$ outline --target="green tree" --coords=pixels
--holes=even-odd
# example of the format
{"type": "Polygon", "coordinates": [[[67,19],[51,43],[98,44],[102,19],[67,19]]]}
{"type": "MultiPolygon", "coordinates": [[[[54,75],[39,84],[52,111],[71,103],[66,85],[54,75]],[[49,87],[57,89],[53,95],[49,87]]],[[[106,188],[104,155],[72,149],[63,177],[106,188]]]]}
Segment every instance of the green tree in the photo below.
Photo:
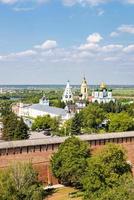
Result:
{"type": "Polygon", "coordinates": [[[23,119],[22,118],[18,118],[15,114],[11,112],[10,114],[5,116],[4,118],[3,116],[3,126],[4,124],[3,133],[3,139],[8,140],[16,140],[27,139],[29,136],[28,132],[28,128],[24,123],[23,119]]]}
{"type": "Polygon", "coordinates": [[[105,118],[105,113],[103,109],[101,108],[100,107],[98,104],[92,104],[88,105],[85,109],[82,110],[83,120],[83,128],[88,131],[91,130],[91,132],[96,131],[98,128],[99,130],[99,127],[105,118]]]}
{"type": "Polygon", "coordinates": [[[24,123],[23,118],[20,118],[17,122],[17,123],[14,134],[14,139],[28,139],[29,138],[28,129],[27,125],[24,123]]]}
{"type": "Polygon", "coordinates": [[[37,175],[38,175],[31,165],[31,163],[16,163],[7,169],[5,169],[0,171],[0,199],[3,200],[43,200],[43,188],[41,184],[39,183],[37,175]]]}
{"type": "Polygon", "coordinates": [[[121,200],[121,198],[115,198],[114,196],[118,188],[121,192],[117,196],[121,195],[123,200],[127,198],[125,198],[128,194],[128,189],[127,191],[127,195],[125,190],[123,191],[124,190],[121,191],[121,186],[123,190],[125,184],[126,186],[128,182],[132,182],[131,166],[126,162],[126,158],[124,150],[119,146],[114,144],[108,144],[100,152],[94,155],[90,158],[88,160],[88,166],[85,175],[83,179],[83,188],[85,191],[85,199],[96,200],[100,200],[98,199],[105,200],[112,200],[112,198],[116,200],[121,200]]]}
{"type": "Polygon", "coordinates": [[[51,100],[50,103],[50,105],[56,107],[61,108],[65,108],[65,103],[63,101],[55,99],[56,100],[51,100]]]}
{"type": "Polygon", "coordinates": [[[76,135],[80,134],[81,130],[82,122],[81,117],[79,113],[76,113],[73,119],[72,120],[71,124],[71,128],[70,132],[71,130],[71,135],[76,135]]]}
{"type": "Polygon", "coordinates": [[[58,132],[60,136],[67,136],[71,135],[71,129],[72,119],[69,119],[65,121],[60,128],[58,132]]]}
{"type": "Polygon", "coordinates": [[[122,113],[110,114],[108,118],[109,118],[109,123],[108,128],[110,132],[115,132],[120,131],[118,132],[127,131],[134,130],[134,122],[133,117],[129,116],[129,114],[125,112],[120,112],[122,113]]]}
{"type": "Polygon", "coordinates": [[[61,144],[57,152],[52,156],[51,163],[53,173],[63,184],[72,186],[79,187],[80,185],[82,175],[83,176],[87,163],[87,159],[90,155],[88,144],[84,142],[73,136],[69,138],[62,144],[61,144]]]}
{"type": "Polygon", "coordinates": [[[39,116],[35,119],[33,124],[32,125],[32,130],[39,130],[39,129],[43,130],[47,130],[49,129],[53,132],[54,132],[58,131],[59,125],[59,119],[57,118],[51,118],[50,115],[44,115],[46,116],[41,117],[43,116],[39,116]]]}

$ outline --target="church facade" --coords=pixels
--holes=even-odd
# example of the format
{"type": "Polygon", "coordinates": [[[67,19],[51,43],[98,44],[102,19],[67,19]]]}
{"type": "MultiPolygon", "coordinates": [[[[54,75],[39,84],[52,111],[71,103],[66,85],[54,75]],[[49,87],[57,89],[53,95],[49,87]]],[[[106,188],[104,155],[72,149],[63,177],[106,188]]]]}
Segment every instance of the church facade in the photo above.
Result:
{"type": "Polygon", "coordinates": [[[108,103],[112,101],[113,102],[115,102],[115,100],[112,96],[112,89],[108,89],[105,83],[101,83],[100,88],[96,89],[92,92],[92,97],[91,99],[92,103],[97,102],[100,104],[101,103],[108,103]]]}
{"type": "Polygon", "coordinates": [[[62,98],[62,100],[64,103],[73,102],[74,101],[72,92],[71,88],[72,89],[70,85],[70,82],[68,81],[65,88],[62,98]]]}

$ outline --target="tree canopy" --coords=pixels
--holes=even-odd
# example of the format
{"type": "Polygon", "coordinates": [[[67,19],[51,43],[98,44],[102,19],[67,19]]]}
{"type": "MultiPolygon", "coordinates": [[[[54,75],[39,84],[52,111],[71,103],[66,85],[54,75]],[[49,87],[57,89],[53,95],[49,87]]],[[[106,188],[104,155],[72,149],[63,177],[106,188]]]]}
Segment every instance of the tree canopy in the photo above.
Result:
{"type": "Polygon", "coordinates": [[[131,117],[128,113],[124,112],[119,113],[113,114],[113,113],[109,115],[109,121],[108,130],[111,132],[123,131],[127,131],[134,130],[134,122],[133,117],[131,117]]]}
{"type": "Polygon", "coordinates": [[[63,144],[61,144],[57,152],[52,156],[51,163],[53,173],[63,184],[78,187],[81,185],[81,178],[85,170],[85,166],[87,165],[87,159],[90,155],[88,144],[82,141],[81,142],[78,138],[71,136],[73,137],[68,138],[63,144]]]}
{"type": "Polygon", "coordinates": [[[101,107],[97,104],[90,104],[92,105],[88,105],[85,109],[82,110],[83,122],[83,127],[86,131],[86,128],[88,132],[88,130],[90,131],[91,129],[92,133],[95,129],[95,131],[99,128],[100,124],[104,121],[105,117],[105,113],[106,114],[102,108],[99,108],[101,107]]]}
{"type": "Polygon", "coordinates": [[[53,118],[49,116],[51,115],[46,115],[44,116],[39,116],[35,119],[33,124],[32,125],[32,130],[46,130],[50,129],[51,131],[56,132],[58,130],[59,124],[59,119],[57,118],[53,118]]]}
{"type": "Polygon", "coordinates": [[[38,180],[36,171],[33,168],[31,164],[32,163],[15,163],[15,164],[6,169],[0,171],[0,199],[3,200],[43,200],[43,188],[39,182],[38,180]]]}
{"type": "Polygon", "coordinates": [[[125,199],[129,196],[129,188],[125,186],[129,183],[127,182],[132,183],[131,166],[126,162],[126,158],[124,150],[121,147],[114,144],[108,144],[107,146],[103,148],[100,152],[93,155],[88,160],[88,164],[87,169],[85,175],[83,179],[83,188],[85,192],[85,199],[96,200],[100,200],[98,199],[105,200],[110,200],[114,199],[118,200],[125,199]],[[115,194],[117,198],[114,197],[115,194]]]}
{"type": "Polygon", "coordinates": [[[18,140],[25,139],[29,138],[28,129],[27,125],[24,122],[22,118],[18,118],[13,112],[10,112],[9,114],[3,117],[3,126],[4,124],[3,133],[3,139],[8,140],[18,140]]]}

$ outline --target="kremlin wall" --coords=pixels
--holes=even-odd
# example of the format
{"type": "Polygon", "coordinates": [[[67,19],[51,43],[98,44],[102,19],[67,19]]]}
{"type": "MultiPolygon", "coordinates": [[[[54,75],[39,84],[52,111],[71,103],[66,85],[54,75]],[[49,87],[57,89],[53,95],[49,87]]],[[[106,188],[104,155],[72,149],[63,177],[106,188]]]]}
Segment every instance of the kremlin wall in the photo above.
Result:
{"type": "MultiPolygon", "coordinates": [[[[18,141],[2,142],[1,141],[0,150],[0,168],[4,168],[17,161],[21,162],[24,161],[32,162],[33,166],[37,170],[39,175],[39,179],[44,182],[44,184],[48,185],[49,184],[57,184],[58,180],[52,175],[50,164],[51,156],[52,156],[54,152],[56,152],[60,144],[64,142],[67,137],[52,137],[49,139],[38,139],[18,141]]],[[[134,131],[130,132],[116,133],[113,133],[88,135],[84,135],[78,136],[81,140],[88,142],[90,147],[93,152],[94,153],[95,153],[97,149],[101,148],[107,143],[115,143],[124,147],[126,151],[127,155],[127,160],[132,166],[133,172],[134,174],[134,153],[133,155],[134,149],[134,131]]]]}

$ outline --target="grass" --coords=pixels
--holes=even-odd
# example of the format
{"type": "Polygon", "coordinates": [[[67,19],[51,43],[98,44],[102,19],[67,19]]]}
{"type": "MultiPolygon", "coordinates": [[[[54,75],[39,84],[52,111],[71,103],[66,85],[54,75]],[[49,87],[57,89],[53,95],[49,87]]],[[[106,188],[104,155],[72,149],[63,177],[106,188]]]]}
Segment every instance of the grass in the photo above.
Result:
{"type": "Polygon", "coordinates": [[[77,192],[81,194],[79,191],[73,188],[67,187],[63,187],[65,188],[62,188],[55,190],[55,192],[51,195],[44,199],[49,200],[82,200],[82,197],[74,197],[77,196],[77,192]],[[69,195],[70,194],[72,195],[69,195]]]}

